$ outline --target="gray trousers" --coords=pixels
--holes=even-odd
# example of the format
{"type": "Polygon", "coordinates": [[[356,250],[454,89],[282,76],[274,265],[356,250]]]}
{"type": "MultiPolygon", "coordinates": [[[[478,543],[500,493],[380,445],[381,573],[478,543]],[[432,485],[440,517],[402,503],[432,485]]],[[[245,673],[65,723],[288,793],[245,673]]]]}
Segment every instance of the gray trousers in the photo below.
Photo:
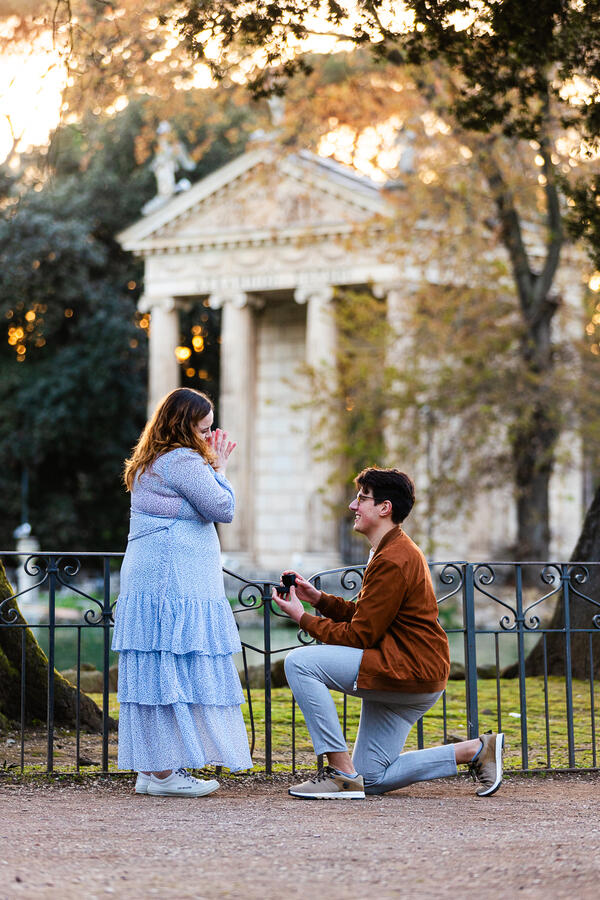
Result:
{"type": "Polygon", "coordinates": [[[355,768],[364,778],[366,794],[381,794],[413,783],[458,774],[453,745],[402,753],[406,739],[412,727],[439,699],[441,692],[418,694],[360,690],[355,689],[363,650],[335,645],[313,645],[292,650],[285,659],[285,671],[289,685],[303,714],[317,754],[348,751],[330,689],[362,698],[360,721],[352,758],[355,768]]]}

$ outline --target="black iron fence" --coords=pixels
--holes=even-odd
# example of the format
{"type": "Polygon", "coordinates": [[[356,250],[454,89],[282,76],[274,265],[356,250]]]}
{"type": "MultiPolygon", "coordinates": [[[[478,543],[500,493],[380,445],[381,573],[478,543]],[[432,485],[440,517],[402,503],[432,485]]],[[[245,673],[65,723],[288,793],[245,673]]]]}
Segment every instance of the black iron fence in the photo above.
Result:
{"type": "MultiPolygon", "coordinates": [[[[416,725],[414,747],[471,738],[485,730],[505,731],[510,749],[507,768],[532,771],[589,770],[597,768],[597,730],[596,665],[600,628],[599,563],[451,562],[430,563],[442,622],[451,642],[452,678],[440,702],[416,725]]],[[[114,668],[111,640],[121,554],[42,552],[23,554],[11,551],[0,554],[17,590],[0,601],[0,651],[10,634],[13,660],[19,656],[20,726],[0,734],[0,770],[77,771],[89,764],[103,772],[116,771],[114,668]],[[27,626],[18,618],[16,600],[47,655],[45,721],[36,721],[28,704],[27,626]],[[69,670],[69,678],[76,687],[74,724],[70,730],[55,728],[55,668],[69,670]],[[97,687],[91,691],[101,709],[100,734],[92,737],[81,727],[81,688],[90,668],[90,654],[98,671],[97,687]]],[[[254,759],[268,773],[281,766],[292,769],[315,761],[303,721],[283,681],[281,661],[289,649],[313,642],[271,603],[272,580],[250,580],[224,568],[226,589],[240,632],[243,649],[238,670],[247,698],[246,719],[254,759]]],[[[351,598],[361,589],[363,564],[314,574],[310,581],[327,592],[351,598]]],[[[359,700],[345,697],[339,699],[345,734],[353,741],[359,710],[359,700]]]]}

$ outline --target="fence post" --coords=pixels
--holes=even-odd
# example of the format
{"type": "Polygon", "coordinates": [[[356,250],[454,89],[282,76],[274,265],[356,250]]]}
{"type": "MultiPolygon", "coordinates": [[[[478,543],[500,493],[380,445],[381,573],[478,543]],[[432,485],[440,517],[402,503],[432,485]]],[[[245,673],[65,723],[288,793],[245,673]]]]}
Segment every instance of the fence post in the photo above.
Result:
{"type": "Polygon", "coordinates": [[[474,604],[474,568],[472,564],[466,564],[464,568],[463,591],[464,658],[465,662],[465,678],[467,729],[467,738],[472,739],[477,737],[479,733],[478,716],[476,643],[474,604]]]}
{"type": "Polygon", "coordinates": [[[571,646],[570,596],[570,587],[571,575],[568,564],[562,566],[561,577],[563,592],[564,623],[565,635],[565,693],[567,720],[568,757],[570,769],[575,767],[575,745],[573,715],[572,657],[571,646]]]}
{"type": "Polygon", "coordinates": [[[525,771],[529,768],[528,757],[527,712],[525,652],[524,637],[523,592],[523,574],[521,564],[516,564],[515,569],[516,605],[517,613],[516,617],[518,656],[519,688],[519,702],[521,738],[521,761],[522,767],[525,771]]]}
{"type": "Polygon", "coordinates": [[[25,626],[21,626],[21,690],[20,701],[21,723],[21,729],[20,736],[21,744],[20,763],[21,771],[23,774],[24,768],[25,727],[26,709],[26,635],[25,626]]]}
{"type": "MultiPolygon", "coordinates": [[[[320,772],[324,767],[324,754],[320,753],[322,754],[317,754],[317,767],[320,772]]],[[[321,590],[321,578],[318,574],[313,581],[314,586],[317,590],[321,590]]],[[[322,617],[322,614],[317,610],[314,611],[317,616],[322,617]]],[[[346,729],[344,724],[344,739],[346,739],[346,729]]],[[[321,642],[317,640],[316,643],[320,644],[321,642]]]]}
{"type": "Polygon", "coordinates": [[[265,715],[265,774],[272,775],[272,722],[271,689],[271,623],[270,619],[271,605],[271,584],[267,582],[263,587],[263,619],[264,641],[264,693],[265,715]]]}
{"type": "Polygon", "coordinates": [[[103,600],[102,619],[104,643],[103,652],[103,694],[102,727],[102,770],[107,773],[109,766],[108,760],[109,740],[109,689],[111,620],[112,616],[110,592],[110,557],[104,557],[103,564],[103,600]]]}
{"type": "Polygon", "coordinates": [[[55,657],[55,626],[56,622],[55,609],[56,574],[58,570],[56,557],[50,556],[48,564],[49,587],[48,632],[48,670],[47,693],[47,773],[53,772],[54,709],[54,691],[55,683],[54,679],[55,657]]]}

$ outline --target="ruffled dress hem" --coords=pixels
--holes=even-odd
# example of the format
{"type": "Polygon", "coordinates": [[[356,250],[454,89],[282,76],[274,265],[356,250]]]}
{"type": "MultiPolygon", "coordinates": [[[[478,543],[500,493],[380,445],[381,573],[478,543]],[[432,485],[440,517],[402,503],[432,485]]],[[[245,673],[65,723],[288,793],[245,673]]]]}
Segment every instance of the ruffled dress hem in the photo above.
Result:
{"type": "Polygon", "coordinates": [[[183,767],[201,768],[207,765],[221,765],[233,772],[252,768],[245,725],[240,706],[204,706],[200,704],[177,703],[167,706],[157,706],[135,703],[123,703],[120,708],[120,724],[118,758],[118,768],[139,771],[158,771],[183,767]]]}

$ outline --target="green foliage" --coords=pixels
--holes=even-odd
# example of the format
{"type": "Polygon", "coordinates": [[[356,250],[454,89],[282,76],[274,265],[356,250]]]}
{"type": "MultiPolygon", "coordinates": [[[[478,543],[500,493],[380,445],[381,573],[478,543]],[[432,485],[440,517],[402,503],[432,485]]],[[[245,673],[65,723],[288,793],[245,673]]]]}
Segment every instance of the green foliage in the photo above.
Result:
{"type": "Polygon", "coordinates": [[[571,236],[575,239],[581,239],[586,242],[591,258],[596,268],[600,271],[600,176],[588,182],[585,178],[579,178],[574,186],[565,189],[572,200],[574,205],[566,219],[566,225],[571,236]]]}
{"type": "MultiPolygon", "coordinates": [[[[257,96],[284,92],[292,75],[310,73],[313,61],[302,55],[290,56],[289,38],[309,39],[317,14],[326,21],[329,33],[358,47],[368,47],[377,60],[406,65],[441,64],[454,74],[452,92],[444,91],[444,105],[463,129],[537,141],[543,146],[551,119],[577,131],[596,150],[600,133],[600,0],[540,0],[532,16],[531,5],[517,0],[441,0],[435,3],[406,0],[402,11],[412,16],[411,26],[407,15],[390,16],[387,0],[359,0],[351,5],[311,0],[289,3],[265,3],[260,0],[241,4],[234,0],[179,0],[175,5],[175,22],[192,57],[204,61],[219,80],[237,66],[243,66],[250,90],[257,96]],[[248,72],[248,48],[262,48],[264,55],[248,72]],[[568,91],[576,80],[585,90],[585,97],[572,102],[568,91]],[[215,43],[222,53],[214,54],[215,43]]],[[[573,232],[584,238],[599,268],[600,231],[597,212],[600,195],[600,179],[586,177],[571,194],[576,204],[569,218],[573,232]]],[[[438,82],[425,79],[420,85],[434,106],[439,103],[438,82]]],[[[550,156],[543,171],[550,167],[550,156]]]]}
{"type": "MultiPolygon", "coordinates": [[[[538,141],[530,143],[494,128],[489,136],[465,128],[454,108],[461,87],[455,71],[438,63],[409,68],[386,64],[364,77],[364,61],[354,70],[349,60],[347,82],[337,89],[337,105],[320,84],[313,99],[326,122],[333,111],[336,126],[360,132],[367,124],[359,99],[361,90],[371,98],[370,123],[400,121],[399,140],[412,133],[413,157],[408,171],[391,170],[388,200],[398,208],[392,224],[381,238],[381,259],[391,259],[411,276],[393,288],[404,308],[402,322],[393,324],[387,338],[367,293],[338,304],[338,323],[342,332],[338,365],[340,384],[323,420],[326,434],[335,433],[326,423],[334,417],[340,438],[331,455],[341,459],[345,479],[365,461],[395,463],[419,472],[427,486],[426,517],[432,525],[457,508],[458,501],[472,495],[474,483],[481,487],[512,483],[519,508],[517,546],[503,549],[522,558],[542,558],[548,553],[548,487],[559,449],[559,438],[566,428],[593,430],[592,378],[581,378],[580,337],[573,337],[572,309],[562,302],[557,273],[564,256],[564,179],[558,173],[584,162],[554,121],[546,120],[538,141]],[[343,334],[346,319],[349,333],[356,331],[365,344],[362,363],[343,334]],[[367,310],[364,323],[355,317],[367,310]]],[[[317,372],[319,402],[333,382],[317,372]]],[[[584,367],[592,375],[590,353],[584,367]]]]}
{"type": "Polygon", "coordinates": [[[85,545],[110,548],[121,545],[125,535],[128,500],[119,482],[122,463],[144,421],[146,366],[145,338],[134,322],[140,272],[138,264],[133,266],[116,244],[114,233],[133,219],[154,188],[147,173],[137,169],[133,150],[139,117],[133,108],[121,118],[91,132],[84,142],[81,130],[67,126],[56,132],[48,153],[54,169],[50,178],[22,191],[16,205],[8,205],[0,225],[0,315],[5,335],[0,346],[0,461],[0,486],[5,504],[0,540],[10,546],[13,530],[21,518],[19,487],[23,468],[29,473],[29,516],[37,536],[46,546],[85,545]]]}
{"type": "MultiPolygon", "coordinates": [[[[593,78],[600,74],[598,24],[600,12],[599,0],[539,0],[534,17],[528,5],[516,0],[441,0],[435,3],[407,0],[402,7],[412,18],[412,24],[407,15],[390,16],[387,0],[359,0],[351,6],[319,0],[302,0],[292,3],[265,3],[261,0],[240,4],[234,0],[178,0],[174,6],[176,24],[192,56],[209,64],[216,78],[223,78],[230,67],[246,61],[244,48],[261,48],[267,52],[267,72],[255,68],[249,83],[255,93],[284,90],[286,79],[311,67],[301,56],[290,58],[288,38],[307,39],[316,25],[315,15],[326,21],[331,34],[358,47],[369,46],[377,59],[419,65],[429,60],[443,60],[460,76],[453,110],[465,128],[488,131],[498,124],[508,136],[534,137],[542,125],[549,93],[559,97],[560,86],[575,73],[593,78]],[[221,55],[214,54],[214,41],[222,47],[221,55]],[[205,53],[210,42],[211,53],[205,53]]],[[[569,121],[588,120],[591,134],[598,134],[597,122],[600,114],[600,99],[596,94],[586,108],[570,111],[569,121]]]]}
{"type": "MultiPolygon", "coordinates": [[[[13,530],[21,520],[20,478],[25,470],[29,478],[28,516],[35,534],[45,546],[120,549],[126,537],[129,499],[121,483],[122,462],[135,442],[146,419],[147,338],[135,309],[142,287],[143,265],[121,249],[115,236],[140,215],[142,205],[156,193],[155,179],[146,161],[153,155],[157,124],[166,111],[152,99],[141,103],[130,102],[123,112],[106,118],[83,110],[79,121],[59,126],[47,149],[26,159],[19,175],[2,170],[4,190],[0,228],[0,383],[0,490],[5,501],[0,543],[11,547],[13,530]]],[[[240,102],[241,88],[216,94],[208,91],[184,92],[173,102],[174,128],[197,152],[197,167],[188,177],[198,179],[241,152],[257,111],[240,102]]],[[[206,350],[195,360],[195,377],[182,380],[218,396],[218,313],[201,308],[182,315],[182,340],[190,340],[192,326],[201,326],[206,350]]]]}

